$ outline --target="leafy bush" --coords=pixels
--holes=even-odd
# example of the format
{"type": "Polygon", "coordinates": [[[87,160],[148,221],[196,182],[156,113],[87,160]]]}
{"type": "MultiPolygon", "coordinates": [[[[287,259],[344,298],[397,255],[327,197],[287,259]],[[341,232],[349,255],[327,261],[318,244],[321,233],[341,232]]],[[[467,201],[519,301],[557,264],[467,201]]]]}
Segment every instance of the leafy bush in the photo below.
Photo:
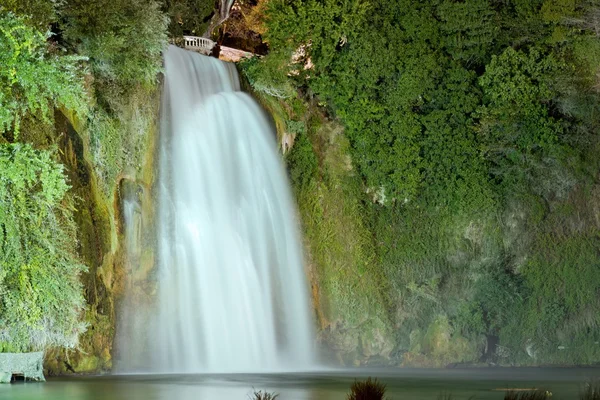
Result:
{"type": "Polygon", "coordinates": [[[441,28],[443,44],[446,50],[454,59],[460,60],[468,65],[484,64],[488,57],[494,41],[497,37],[499,28],[495,22],[495,15],[491,4],[485,0],[471,0],[460,3],[452,2],[442,2],[437,11],[442,21],[441,28]]]}
{"type": "Polygon", "coordinates": [[[295,189],[299,190],[307,188],[311,181],[317,175],[318,162],[306,133],[303,132],[298,134],[293,147],[288,155],[286,160],[288,165],[289,175],[295,189]]]}
{"type": "Polygon", "coordinates": [[[85,330],[85,325],[81,320],[85,302],[83,296],[79,275],[85,268],[75,256],[75,227],[72,215],[72,207],[67,192],[69,188],[66,182],[62,166],[54,161],[51,152],[34,150],[31,145],[17,144],[0,145],[0,253],[0,351],[21,351],[42,350],[51,346],[74,348],[77,344],[79,334],[85,330]]]}
{"type": "Polygon", "coordinates": [[[470,337],[474,337],[488,331],[484,320],[483,309],[480,304],[473,302],[471,303],[461,303],[459,307],[458,312],[454,320],[454,326],[465,336],[470,337]]]}
{"type": "Polygon", "coordinates": [[[11,130],[17,138],[21,119],[30,113],[48,121],[53,114],[53,108],[61,106],[83,115],[87,110],[86,96],[84,88],[83,74],[84,70],[81,64],[83,57],[66,55],[60,56],[49,52],[46,40],[50,34],[41,32],[27,24],[27,20],[10,12],[5,12],[0,8],[0,75],[0,134],[11,130]]]}
{"type": "Polygon", "coordinates": [[[161,9],[161,3],[157,1],[104,0],[91,2],[83,0],[69,0],[59,8],[65,41],[80,53],[89,57],[93,77],[96,105],[88,117],[87,134],[94,167],[106,195],[111,196],[115,188],[117,175],[127,166],[137,170],[141,165],[140,158],[143,154],[145,140],[152,129],[157,114],[156,91],[162,66],[162,51],[166,48],[168,18],[161,9]]]}
{"type": "Polygon", "coordinates": [[[500,268],[493,268],[478,282],[476,295],[476,299],[486,313],[487,331],[493,334],[497,334],[500,329],[508,324],[509,320],[514,318],[518,315],[516,311],[520,308],[524,300],[522,278],[508,271],[503,270],[500,268]]]}
{"type": "Polygon", "coordinates": [[[5,0],[1,3],[5,10],[13,12],[17,15],[26,16],[26,23],[34,27],[43,32],[46,31],[51,23],[56,21],[57,14],[56,16],[57,7],[60,2],[56,1],[23,0],[22,0],[5,0]]]}
{"type": "Polygon", "coordinates": [[[482,131],[490,148],[488,155],[494,162],[498,156],[507,158],[512,164],[517,163],[527,155],[542,151],[550,151],[557,142],[562,130],[561,125],[551,117],[546,103],[552,98],[551,82],[559,68],[558,62],[551,56],[545,56],[535,48],[526,53],[509,48],[499,56],[493,56],[480,80],[486,103],[482,110],[482,131]]]}
{"type": "Polygon", "coordinates": [[[102,188],[106,195],[110,197],[114,190],[118,174],[125,170],[132,171],[140,171],[149,137],[154,134],[157,120],[158,90],[145,89],[138,86],[125,94],[111,99],[111,112],[97,106],[89,116],[87,130],[92,163],[102,188]]]}
{"type": "Polygon", "coordinates": [[[92,2],[85,0],[69,0],[59,12],[64,19],[64,36],[77,50],[81,54],[89,57],[95,78],[102,87],[104,96],[111,97],[138,84],[153,87],[157,81],[157,76],[162,68],[161,52],[168,45],[166,35],[168,20],[160,8],[159,1],[101,0],[92,2]]]}
{"type": "Polygon", "coordinates": [[[269,57],[263,60],[257,57],[253,57],[244,61],[240,65],[242,70],[248,81],[254,90],[280,99],[284,99],[289,98],[295,95],[295,91],[287,75],[289,68],[282,60],[274,57],[269,57]]]}

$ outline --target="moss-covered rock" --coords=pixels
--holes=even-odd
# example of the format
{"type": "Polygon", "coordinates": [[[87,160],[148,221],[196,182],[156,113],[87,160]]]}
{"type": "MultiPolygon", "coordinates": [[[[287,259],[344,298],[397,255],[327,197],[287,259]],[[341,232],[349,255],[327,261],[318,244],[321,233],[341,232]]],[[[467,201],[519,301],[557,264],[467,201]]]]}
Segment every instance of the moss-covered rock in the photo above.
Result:
{"type": "Polygon", "coordinates": [[[413,330],[410,335],[410,350],[403,355],[403,366],[420,367],[443,367],[451,364],[464,362],[469,363],[477,362],[484,349],[485,343],[482,337],[477,340],[469,340],[456,332],[445,315],[438,315],[428,327],[425,333],[419,329],[413,330]]]}
{"type": "Polygon", "coordinates": [[[310,283],[319,341],[324,354],[330,354],[333,361],[345,365],[358,365],[373,362],[388,364],[395,345],[394,332],[386,309],[385,280],[378,270],[373,240],[367,226],[366,213],[363,202],[368,198],[355,171],[349,152],[349,142],[341,125],[326,118],[323,111],[315,104],[309,104],[298,98],[282,100],[259,93],[252,93],[273,117],[282,151],[285,155],[292,185],[297,200],[303,233],[307,271],[310,283]]]}
{"type": "MultiPolygon", "coordinates": [[[[77,248],[82,261],[88,266],[88,270],[82,277],[86,299],[88,304],[85,319],[89,329],[80,337],[79,348],[74,350],[52,349],[46,352],[45,367],[48,374],[85,373],[108,371],[113,367],[113,342],[115,338],[117,305],[126,284],[126,259],[123,234],[122,197],[119,190],[127,185],[118,182],[131,182],[131,186],[145,188],[141,192],[144,199],[142,212],[147,220],[152,220],[151,188],[154,175],[154,146],[158,130],[158,94],[146,97],[145,114],[141,116],[131,113],[131,124],[136,126],[121,133],[126,136],[132,128],[138,129],[135,133],[138,137],[123,143],[123,152],[130,154],[137,165],[121,164],[121,170],[115,170],[117,183],[100,183],[90,150],[89,126],[67,113],[55,112],[55,128],[62,161],[66,168],[72,193],[76,199],[77,248]],[[141,122],[133,119],[142,117],[145,121],[141,122]],[[145,130],[139,131],[140,125],[145,130]]],[[[143,252],[143,263],[146,272],[153,267],[154,261],[151,252],[143,252]]],[[[145,238],[144,245],[148,247],[149,238],[145,238]]],[[[122,121],[123,127],[127,127],[128,121],[122,121]]]]}

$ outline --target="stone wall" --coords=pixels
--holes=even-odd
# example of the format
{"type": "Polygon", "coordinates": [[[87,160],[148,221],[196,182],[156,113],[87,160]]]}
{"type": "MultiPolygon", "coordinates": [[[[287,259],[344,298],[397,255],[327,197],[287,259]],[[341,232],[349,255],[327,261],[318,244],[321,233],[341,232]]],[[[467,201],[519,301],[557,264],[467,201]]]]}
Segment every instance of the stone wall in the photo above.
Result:
{"type": "Polygon", "coordinates": [[[43,370],[43,364],[44,352],[33,352],[31,353],[0,353],[0,383],[10,383],[11,381],[12,375],[23,375],[26,380],[45,381],[43,370]]]}

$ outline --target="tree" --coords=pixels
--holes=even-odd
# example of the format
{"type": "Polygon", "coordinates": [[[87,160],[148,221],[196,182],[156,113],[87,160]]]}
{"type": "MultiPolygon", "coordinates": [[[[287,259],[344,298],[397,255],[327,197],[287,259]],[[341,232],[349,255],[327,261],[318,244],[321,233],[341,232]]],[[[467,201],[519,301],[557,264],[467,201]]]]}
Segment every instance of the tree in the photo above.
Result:
{"type": "Polygon", "coordinates": [[[166,34],[168,22],[166,15],[162,12],[158,1],[100,0],[91,2],[86,0],[71,0],[59,11],[64,20],[64,35],[68,42],[77,49],[78,53],[89,57],[95,78],[105,92],[115,88],[117,93],[108,92],[115,96],[137,84],[153,87],[156,83],[158,74],[162,68],[162,52],[168,43],[166,34]]]}
{"type": "Polygon", "coordinates": [[[443,34],[442,39],[444,46],[452,57],[468,64],[480,64],[485,62],[499,31],[495,13],[487,0],[470,0],[463,2],[445,1],[438,7],[437,12],[442,21],[441,28],[443,34]]]}
{"type": "Polygon", "coordinates": [[[169,33],[171,37],[180,37],[185,34],[189,34],[197,36],[203,35],[209,26],[210,20],[214,13],[215,2],[210,0],[165,0],[165,5],[166,11],[170,18],[169,33]]]}
{"type": "Polygon", "coordinates": [[[526,165],[532,155],[548,154],[557,143],[563,126],[550,115],[549,105],[554,95],[552,88],[552,81],[561,65],[551,56],[544,55],[539,49],[533,48],[526,52],[515,50],[509,47],[500,56],[494,56],[479,81],[484,93],[484,105],[481,110],[481,131],[486,147],[487,156],[491,161],[499,164],[503,174],[511,169],[511,165],[526,165]]]}

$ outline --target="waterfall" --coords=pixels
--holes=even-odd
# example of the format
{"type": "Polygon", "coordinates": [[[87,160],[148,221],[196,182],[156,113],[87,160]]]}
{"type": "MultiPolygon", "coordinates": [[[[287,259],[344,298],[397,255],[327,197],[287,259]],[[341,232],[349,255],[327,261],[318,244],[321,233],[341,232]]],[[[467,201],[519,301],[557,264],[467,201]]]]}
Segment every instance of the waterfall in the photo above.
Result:
{"type": "Polygon", "coordinates": [[[236,68],[231,64],[170,46],[165,53],[165,75],[161,117],[160,167],[158,199],[156,290],[154,303],[143,334],[125,340],[118,348],[128,347],[126,360],[121,358],[119,370],[146,369],[150,372],[180,373],[271,372],[309,368],[313,360],[313,339],[307,282],[304,271],[295,210],[284,168],[277,150],[274,131],[268,118],[252,98],[240,90],[236,68]]]}

